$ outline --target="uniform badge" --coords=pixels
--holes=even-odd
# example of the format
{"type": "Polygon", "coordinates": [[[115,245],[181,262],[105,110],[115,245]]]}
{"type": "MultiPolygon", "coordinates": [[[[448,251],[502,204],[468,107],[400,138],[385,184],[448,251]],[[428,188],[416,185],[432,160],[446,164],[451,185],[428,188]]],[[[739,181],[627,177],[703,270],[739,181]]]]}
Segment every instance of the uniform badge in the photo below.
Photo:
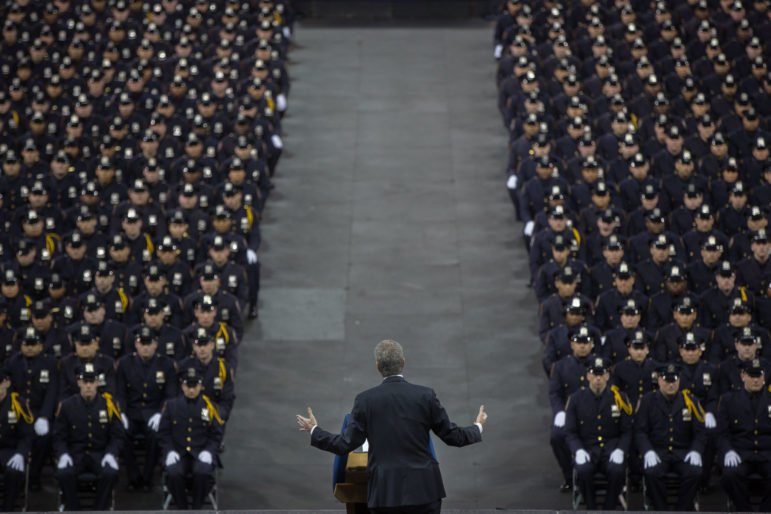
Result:
{"type": "Polygon", "coordinates": [[[611,405],[611,414],[612,418],[619,418],[620,416],[620,410],[618,406],[616,405],[611,405]]]}
{"type": "Polygon", "coordinates": [[[20,309],[20,320],[23,321],[29,321],[29,309],[25,308],[21,308],[23,309],[20,309]]]}
{"type": "Polygon", "coordinates": [[[50,382],[49,371],[45,369],[41,369],[40,371],[40,375],[39,380],[41,384],[46,384],[50,382]]]}
{"type": "Polygon", "coordinates": [[[160,371],[156,371],[156,383],[159,384],[164,384],[165,382],[165,377],[164,372],[159,370],[160,371]]]}
{"type": "Polygon", "coordinates": [[[712,381],[711,380],[711,374],[709,373],[704,373],[703,376],[703,384],[706,386],[711,386],[712,381]]]}
{"type": "Polygon", "coordinates": [[[652,382],[656,383],[658,378],[658,376],[657,372],[653,371],[651,374],[651,378],[652,382]]]}
{"type": "Polygon", "coordinates": [[[688,422],[692,420],[691,413],[689,409],[688,408],[684,408],[683,407],[682,412],[683,421],[688,421],[688,422]]]}
{"type": "Polygon", "coordinates": [[[150,226],[154,226],[158,224],[158,220],[156,215],[154,214],[150,214],[148,217],[148,223],[150,226]]]}
{"type": "Polygon", "coordinates": [[[99,410],[99,422],[103,424],[107,424],[108,420],[107,410],[99,410]]]}
{"type": "Polygon", "coordinates": [[[167,355],[172,356],[174,355],[174,343],[170,341],[165,343],[166,353],[167,355]]]}
{"type": "Polygon", "coordinates": [[[134,288],[138,287],[137,286],[137,278],[135,275],[131,275],[129,278],[128,283],[129,283],[129,287],[134,288]]]}
{"type": "Polygon", "coordinates": [[[223,308],[222,310],[222,314],[221,316],[223,321],[229,321],[229,309],[223,308]]]}
{"type": "Polygon", "coordinates": [[[11,424],[15,424],[18,422],[18,418],[16,412],[12,410],[8,410],[8,423],[11,424]]]}
{"type": "Polygon", "coordinates": [[[206,221],[202,219],[199,219],[197,224],[199,232],[204,232],[206,229],[206,221]]]}
{"type": "Polygon", "coordinates": [[[218,391],[221,391],[222,389],[222,380],[219,378],[221,377],[215,377],[213,383],[213,388],[218,391]]]}
{"type": "Polygon", "coordinates": [[[231,289],[236,289],[238,284],[237,283],[237,278],[235,275],[231,275],[229,276],[228,277],[228,287],[231,289]]]}
{"type": "Polygon", "coordinates": [[[151,256],[149,251],[147,249],[143,249],[142,252],[142,258],[143,262],[148,262],[151,260],[151,256]]]}
{"type": "Polygon", "coordinates": [[[771,405],[769,405],[768,408],[768,417],[771,418],[771,405]]]}
{"type": "Polygon", "coordinates": [[[118,350],[121,348],[121,341],[119,337],[114,337],[112,343],[113,349],[118,350]]]}
{"type": "Polygon", "coordinates": [[[106,382],[105,375],[104,373],[100,373],[98,376],[98,386],[100,387],[104,387],[106,386],[106,382]]]}
{"type": "Polygon", "coordinates": [[[226,343],[225,342],[224,338],[220,337],[219,336],[216,340],[216,347],[217,351],[222,352],[225,350],[226,343]]]}
{"type": "Polygon", "coordinates": [[[210,417],[209,413],[208,408],[204,407],[201,411],[201,419],[206,422],[210,422],[210,417]]]}
{"type": "Polygon", "coordinates": [[[59,343],[53,345],[53,350],[54,356],[58,358],[61,357],[61,344],[57,344],[59,343]]]}
{"type": "MultiPolygon", "coordinates": [[[[190,261],[194,261],[195,259],[195,250],[192,248],[191,248],[187,250],[187,260],[190,261]]],[[[205,221],[203,224],[205,230],[205,221]]]]}
{"type": "Polygon", "coordinates": [[[119,203],[120,199],[119,194],[115,192],[110,195],[110,202],[112,205],[116,205],[119,203]]]}

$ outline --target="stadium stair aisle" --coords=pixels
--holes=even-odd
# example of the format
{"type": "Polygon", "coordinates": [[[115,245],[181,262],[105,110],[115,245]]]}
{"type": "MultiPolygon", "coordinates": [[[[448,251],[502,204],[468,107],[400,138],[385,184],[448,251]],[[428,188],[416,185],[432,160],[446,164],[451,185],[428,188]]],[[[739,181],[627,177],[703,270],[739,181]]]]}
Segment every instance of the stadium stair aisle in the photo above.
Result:
{"type": "Polygon", "coordinates": [[[289,113],[284,123],[286,150],[263,221],[262,284],[259,318],[246,329],[238,374],[236,407],[227,429],[222,508],[341,509],[331,493],[332,456],[309,448],[307,436],[297,432],[293,415],[311,405],[321,425],[334,430],[351,407],[355,393],[378,382],[371,352],[378,339],[393,338],[405,344],[408,380],[433,386],[454,422],[470,423],[480,403],[485,403],[491,417],[484,444],[460,451],[436,444],[448,494],[445,508],[551,507],[559,484],[548,445],[548,405],[539,367],[541,345],[537,339],[531,292],[527,287],[527,260],[505,187],[506,140],[496,110],[489,23],[476,21],[440,27],[345,28],[305,24],[297,28],[290,72],[292,83],[289,113]]]}

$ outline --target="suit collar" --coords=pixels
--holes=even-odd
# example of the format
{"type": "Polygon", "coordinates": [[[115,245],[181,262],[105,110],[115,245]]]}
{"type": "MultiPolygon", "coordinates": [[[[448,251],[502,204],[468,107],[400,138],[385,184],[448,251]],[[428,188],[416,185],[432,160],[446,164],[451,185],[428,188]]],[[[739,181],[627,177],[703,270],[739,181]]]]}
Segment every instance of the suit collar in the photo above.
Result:
{"type": "Polygon", "coordinates": [[[401,382],[405,382],[406,381],[402,375],[392,375],[383,379],[383,383],[401,382]]]}

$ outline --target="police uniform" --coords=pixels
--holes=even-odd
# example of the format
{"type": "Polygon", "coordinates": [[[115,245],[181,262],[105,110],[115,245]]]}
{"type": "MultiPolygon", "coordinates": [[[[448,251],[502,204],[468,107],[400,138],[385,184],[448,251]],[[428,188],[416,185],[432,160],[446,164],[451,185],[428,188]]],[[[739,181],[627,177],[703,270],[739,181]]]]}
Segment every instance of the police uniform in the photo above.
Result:
{"type": "MultiPolygon", "coordinates": [[[[40,353],[33,357],[28,357],[19,352],[10,357],[6,363],[6,368],[11,379],[14,390],[23,395],[27,401],[27,406],[35,419],[35,436],[32,442],[32,450],[30,466],[30,481],[34,484],[39,484],[42,467],[50,451],[50,424],[53,420],[54,412],[58,399],[58,386],[59,382],[57,362],[55,358],[43,355],[41,347],[40,353]]],[[[23,345],[33,345],[42,344],[40,333],[32,327],[28,327],[21,338],[23,345]]]]}
{"type": "MultiPolygon", "coordinates": [[[[179,368],[185,370],[194,367],[202,379],[203,391],[215,404],[224,423],[228,421],[235,399],[234,370],[224,357],[219,357],[214,353],[209,361],[205,363],[194,354],[186,358],[180,363],[179,368]]],[[[205,330],[199,328],[194,341],[196,345],[206,344],[211,340],[205,330]]]]}
{"type": "MultiPolygon", "coordinates": [[[[158,454],[156,431],[158,419],[153,420],[153,416],[160,413],[163,403],[178,394],[176,375],[176,366],[171,358],[156,353],[146,360],[139,356],[136,351],[131,354],[123,356],[118,362],[116,372],[118,401],[128,420],[127,437],[132,438],[139,434],[145,435],[146,454],[143,470],[139,471],[132,445],[128,444],[123,454],[128,472],[129,479],[135,487],[141,485],[150,486],[158,454]]],[[[139,331],[135,340],[144,345],[155,341],[153,331],[144,325],[139,331]]]]}
{"type": "MultiPolygon", "coordinates": [[[[635,442],[645,462],[644,472],[648,487],[648,492],[655,510],[667,510],[667,497],[665,479],[667,473],[675,472],[681,480],[676,508],[681,511],[692,510],[702,472],[702,455],[704,454],[707,438],[704,427],[704,412],[699,402],[686,391],[679,389],[671,399],[664,395],[661,390],[645,394],[638,405],[635,417],[635,442]]],[[[670,364],[659,369],[658,374],[664,381],[671,382],[678,380],[678,367],[670,364]]]]}
{"type": "MultiPolygon", "coordinates": [[[[163,408],[160,422],[159,435],[162,457],[170,490],[178,509],[186,509],[188,505],[185,489],[185,477],[192,474],[193,484],[192,493],[193,497],[192,508],[199,510],[207,493],[206,484],[215,471],[215,458],[223,436],[223,422],[216,408],[206,395],[200,394],[192,400],[182,395],[167,401],[163,408]]],[[[193,387],[202,380],[195,368],[183,370],[182,380],[193,387]]]]}
{"type": "MultiPolygon", "coordinates": [[[[60,403],[54,424],[53,437],[53,447],[57,462],[56,475],[61,487],[66,510],[79,510],[80,505],[77,488],[77,477],[84,472],[91,472],[97,475],[96,497],[94,506],[95,510],[107,510],[110,506],[113,487],[118,478],[117,459],[125,440],[125,434],[120,417],[120,412],[109,394],[99,393],[91,400],[87,401],[82,394],[78,393],[67,398],[60,403]],[[114,467],[107,462],[107,455],[112,456],[114,467]]],[[[78,373],[78,378],[84,380],[97,380],[97,371],[92,364],[85,364],[78,373]]]]}
{"type": "MultiPolygon", "coordinates": [[[[631,404],[625,394],[620,392],[617,387],[607,384],[598,396],[588,387],[578,390],[571,394],[566,406],[566,440],[570,451],[573,455],[578,485],[589,510],[597,509],[593,480],[594,474],[599,471],[606,476],[608,483],[604,508],[612,510],[616,507],[625,479],[626,467],[625,455],[629,453],[632,436],[633,417],[631,404]],[[580,452],[588,453],[588,460],[582,460],[580,452]]],[[[587,368],[593,373],[605,373],[609,371],[609,363],[601,357],[590,357],[587,368]]]]}
{"type": "MultiPolygon", "coordinates": [[[[727,494],[734,504],[736,511],[750,511],[751,507],[747,479],[748,474],[754,472],[762,475],[763,498],[759,507],[760,512],[771,512],[771,393],[765,385],[757,392],[750,392],[746,387],[726,394],[721,398],[718,410],[718,433],[716,437],[719,461],[722,465],[722,484],[727,494]]],[[[743,371],[750,376],[762,376],[765,372],[759,360],[754,359],[745,364],[743,371]]]]}
{"type": "Polygon", "coordinates": [[[90,344],[95,340],[88,325],[82,325],[73,338],[76,340],[76,351],[60,359],[59,388],[59,396],[60,400],[78,393],[77,379],[79,371],[88,363],[92,363],[96,372],[100,392],[107,392],[114,396],[116,388],[115,372],[113,359],[98,352],[89,362],[77,355],[77,344],[90,344]]]}
{"type": "MultiPolygon", "coordinates": [[[[657,389],[657,374],[656,369],[661,365],[647,354],[642,361],[638,362],[634,360],[629,356],[615,364],[613,370],[613,382],[629,397],[631,402],[636,405],[638,400],[647,393],[657,389]]],[[[643,348],[649,345],[650,337],[644,331],[635,330],[628,340],[629,347],[643,348]]]]}
{"type": "MultiPolygon", "coordinates": [[[[0,472],[2,472],[3,488],[3,511],[8,512],[15,510],[15,501],[24,483],[24,467],[30,452],[33,433],[32,429],[33,415],[27,408],[25,399],[18,394],[11,385],[7,390],[4,397],[0,402],[0,472]]],[[[5,371],[0,369],[0,382],[9,378],[5,371]]]]}

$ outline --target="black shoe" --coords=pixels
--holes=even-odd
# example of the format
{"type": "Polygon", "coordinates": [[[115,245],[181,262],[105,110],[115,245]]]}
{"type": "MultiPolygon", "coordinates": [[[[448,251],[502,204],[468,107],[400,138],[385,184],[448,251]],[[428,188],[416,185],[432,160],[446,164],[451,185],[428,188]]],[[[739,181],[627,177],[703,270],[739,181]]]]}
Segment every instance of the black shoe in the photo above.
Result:
{"type": "Polygon", "coordinates": [[[560,487],[560,492],[565,493],[570,492],[572,489],[572,484],[568,483],[569,482],[564,482],[560,487]]]}
{"type": "Polygon", "coordinates": [[[250,308],[248,314],[248,319],[252,320],[257,318],[258,316],[257,307],[255,306],[250,306],[250,308]]]}

